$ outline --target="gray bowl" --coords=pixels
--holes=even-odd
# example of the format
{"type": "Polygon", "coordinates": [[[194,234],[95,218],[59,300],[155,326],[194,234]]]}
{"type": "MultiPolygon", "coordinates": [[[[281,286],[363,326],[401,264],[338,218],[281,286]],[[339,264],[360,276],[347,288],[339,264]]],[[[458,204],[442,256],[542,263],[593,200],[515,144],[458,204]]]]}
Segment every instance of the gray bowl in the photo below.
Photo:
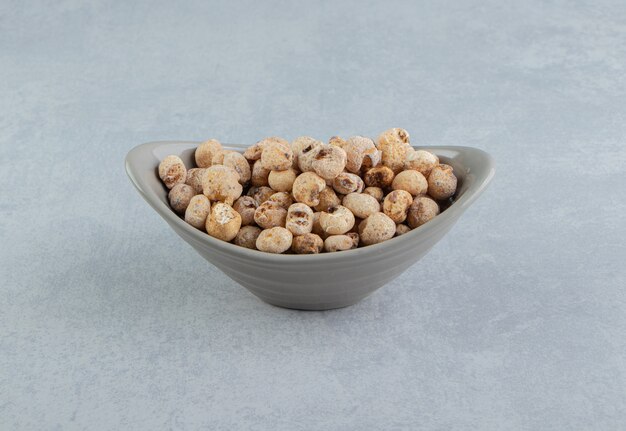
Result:
{"type": "MultiPolygon", "coordinates": [[[[171,154],[179,155],[188,167],[194,166],[194,151],[199,142],[153,142],[137,146],[129,152],[126,158],[126,170],[132,182],[142,196],[171,227],[204,258],[265,302],[282,307],[309,310],[323,310],[343,307],[354,304],[397,277],[427,253],[453,226],[463,213],[485,189],[494,175],[494,163],[492,158],[482,150],[458,146],[435,146],[426,148],[440,157],[441,161],[452,166],[459,180],[459,184],[454,203],[430,222],[403,235],[382,243],[352,250],[333,253],[310,255],[277,255],[248,249],[218,240],[184,222],[168,205],[166,189],[158,178],[157,169],[160,160],[171,154]]],[[[240,151],[246,148],[242,145],[225,145],[225,148],[240,151]]]]}

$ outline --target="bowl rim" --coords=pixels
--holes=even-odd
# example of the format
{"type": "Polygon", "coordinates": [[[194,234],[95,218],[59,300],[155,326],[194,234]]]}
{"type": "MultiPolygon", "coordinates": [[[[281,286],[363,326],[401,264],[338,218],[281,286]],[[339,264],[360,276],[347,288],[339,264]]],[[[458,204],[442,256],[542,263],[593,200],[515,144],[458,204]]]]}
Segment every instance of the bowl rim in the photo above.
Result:
{"type": "MultiPolygon", "coordinates": [[[[463,146],[414,146],[414,148],[430,151],[439,156],[444,152],[472,154],[480,159],[484,166],[482,170],[476,173],[477,177],[467,190],[444,211],[427,223],[402,235],[380,243],[364,247],[333,253],[303,254],[274,254],[246,248],[214,238],[202,231],[188,224],[154,193],[138,171],[149,169],[155,176],[157,164],[147,164],[146,160],[151,157],[158,163],[158,159],[152,150],[165,145],[169,146],[179,144],[182,148],[177,155],[200,144],[201,141],[168,140],[147,142],[136,146],[129,151],[125,159],[126,172],[133,185],[148,204],[170,225],[174,225],[196,241],[216,251],[233,257],[263,260],[268,263],[287,264],[291,262],[301,263],[308,260],[320,263],[331,261],[335,262],[339,259],[349,259],[362,257],[382,252],[384,249],[395,248],[415,242],[428,231],[433,231],[455,221],[485,190],[495,174],[495,161],[491,155],[478,148],[463,146]]],[[[221,143],[226,149],[243,150],[249,146],[243,144],[221,143]]]]}

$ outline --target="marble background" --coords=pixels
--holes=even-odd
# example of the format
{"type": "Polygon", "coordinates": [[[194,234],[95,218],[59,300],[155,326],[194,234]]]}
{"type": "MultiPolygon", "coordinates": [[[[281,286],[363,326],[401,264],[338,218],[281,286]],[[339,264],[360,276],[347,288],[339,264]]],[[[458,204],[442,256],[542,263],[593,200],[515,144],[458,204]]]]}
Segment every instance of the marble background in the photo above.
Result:
{"type": "Polygon", "coordinates": [[[0,428],[4,430],[82,429],[419,430],[613,430],[626,429],[626,5],[623,1],[497,1],[141,2],[19,1],[0,1],[0,428]],[[251,143],[264,136],[374,135],[394,125],[409,129],[413,143],[478,146],[494,155],[499,166],[494,183],[443,241],[399,279],[356,306],[331,312],[298,312],[266,306],[205,262],[142,201],[126,177],[122,164],[127,150],[144,141],[174,139],[199,140],[216,137],[224,141],[251,143]]]}

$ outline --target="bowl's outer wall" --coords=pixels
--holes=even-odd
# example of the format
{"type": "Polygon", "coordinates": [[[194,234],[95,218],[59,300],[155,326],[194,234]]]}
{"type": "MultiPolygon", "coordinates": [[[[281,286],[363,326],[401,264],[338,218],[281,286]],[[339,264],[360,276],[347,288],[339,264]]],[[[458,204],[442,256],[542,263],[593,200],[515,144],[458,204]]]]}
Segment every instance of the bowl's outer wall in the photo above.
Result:
{"type": "MultiPolygon", "coordinates": [[[[167,201],[167,191],[157,176],[157,167],[160,160],[171,154],[179,155],[188,167],[195,166],[193,155],[198,142],[158,142],[140,145],[127,154],[126,165],[128,175],[142,196],[168,223],[173,229],[203,257],[241,285],[266,302],[283,307],[314,310],[337,308],[353,304],[398,276],[428,252],[453,226],[461,215],[486,187],[494,173],[493,159],[481,150],[465,147],[427,147],[444,162],[452,165],[459,180],[458,190],[455,203],[432,221],[400,237],[376,245],[338,253],[314,255],[273,255],[243,248],[217,240],[188,225],[171,210],[167,201]]],[[[241,151],[245,146],[225,145],[226,148],[241,151]]]]}

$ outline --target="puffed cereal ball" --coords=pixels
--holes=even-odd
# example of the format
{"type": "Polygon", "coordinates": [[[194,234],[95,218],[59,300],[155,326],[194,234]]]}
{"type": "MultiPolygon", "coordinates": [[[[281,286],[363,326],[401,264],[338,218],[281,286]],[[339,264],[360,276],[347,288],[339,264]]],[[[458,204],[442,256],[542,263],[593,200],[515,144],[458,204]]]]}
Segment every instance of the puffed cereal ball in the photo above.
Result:
{"type": "Polygon", "coordinates": [[[172,189],[176,184],[185,183],[187,171],[182,159],[175,155],[171,155],[164,158],[160,163],[158,169],[159,176],[168,189],[172,189]]]}
{"type": "Polygon", "coordinates": [[[399,236],[409,232],[411,229],[410,227],[404,224],[398,224],[396,227],[396,231],[395,236],[399,236]]]}
{"type": "Polygon", "coordinates": [[[321,146],[323,144],[312,137],[306,136],[301,136],[292,141],[291,146],[294,155],[293,164],[294,169],[299,167],[298,160],[304,149],[310,146],[315,147],[321,146]]]}
{"type": "Polygon", "coordinates": [[[424,150],[415,150],[407,152],[404,168],[405,169],[417,170],[418,171],[427,178],[433,168],[439,164],[439,159],[436,155],[424,150]]]}
{"type": "Polygon", "coordinates": [[[178,183],[169,191],[168,196],[169,201],[171,206],[176,212],[180,213],[184,213],[191,200],[196,194],[194,189],[189,185],[182,183],[178,183]]]}
{"type": "Polygon", "coordinates": [[[247,195],[253,197],[257,203],[257,206],[268,200],[268,199],[276,192],[269,187],[265,186],[259,187],[251,187],[248,191],[247,195]]]}
{"type": "Polygon", "coordinates": [[[378,138],[377,147],[382,153],[382,164],[392,169],[395,174],[403,170],[407,153],[412,149],[409,143],[409,135],[406,130],[399,128],[395,128],[384,131],[378,138]]]}
{"type": "Polygon", "coordinates": [[[209,199],[202,194],[193,196],[186,209],[184,219],[187,223],[198,229],[205,230],[206,220],[210,213],[211,207],[209,199]]]}
{"type": "Polygon", "coordinates": [[[359,226],[359,232],[360,242],[364,245],[370,245],[382,242],[392,238],[396,231],[396,225],[394,221],[385,214],[381,212],[378,212],[371,215],[361,222],[359,226]]]}
{"type": "Polygon", "coordinates": [[[200,144],[197,148],[195,152],[195,157],[196,165],[200,168],[205,168],[210,167],[213,163],[213,158],[217,155],[223,152],[223,148],[221,144],[218,140],[214,139],[210,139],[200,144]]]}
{"type": "Polygon", "coordinates": [[[337,195],[333,189],[333,188],[327,186],[320,192],[319,199],[319,204],[313,208],[317,211],[325,211],[332,207],[336,206],[341,204],[341,199],[337,195]]]}
{"type": "Polygon", "coordinates": [[[444,164],[440,164],[432,169],[428,178],[428,193],[433,199],[440,200],[446,199],[454,195],[457,185],[457,179],[453,172],[453,168],[451,166],[444,164]]]}
{"type": "Polygon", "coordinates": [[[233,205],[233,209],[239,213],[241,217],[242,223],[241,221],[242,226],[245,226],[254,224],[254,215],[258,205],[256,201],[253,197],[249,196],[241,196],[235,201],[233,205]]]}
{"type": "Polygon", "coordinates": [[[320,193],[326,186],[325,180],[313,172],[304,172],[297,177],[293,185],[292,192],[294,199],[298,202],[304,203],[312,207],[313,207],[319,204],[319,197],[320,193]]]}
{"type": "Polygon", "coordinates": [[[412,228],[416,228],[424,224],[432,219],[439,214],[440,210],[438,204],[433,200],[424,196],[416,197],[409,208],[407,220],[408,225],[412,228]]]}
{"type": "Polygon", "coordinates": [[[357,174],[363,169],[366,169],[377,166],[381,160],[381,152],[376,147],[373,141],[369,138],[361,136],[352,136],[342,146],[347,155],[347,159],[346,168],[349,172],[357,174]]]}
{"type": "Polygon", "coordinates": [[[293,152],[288,142],[279,138],[274,138],[265,141],[267,142],[263,147],[260,161],[264,169],[280,171],[288,169],[292,166],[293,158],[293,152]]]}
{"type": "Polygon", "coordinates": [[[288,210],[289,206],[293,204],[293,199],[289,193],[285,192],[278,192],[271,195],[268,200],[269,201],[277,202],[279,204],[284,208],[288,210]]]}
{"type": "Polygon", "coordinates": [[[426,193],[428,189],[428,181],[421,173],[415,170],[406,170],[397,174],[394,179],[391,186],[393,190],[404,190],[408,192],[413,196],[421,195],[426,193]]]}
{"type": "Polygon", "coordinates": [[[268,183],[270,187],[276,191],[281,192],[289,192],[292,190],[293,184],[297,176],[297,172],[294,168],[290,168],[282,171],[270,171],[268,178],[268,183]]]}
{"type": "Polygon", "coordinates": [[[343,197],[342,205],[350,210],[356,217],[365,218],[374,213],[380,211],[380,203],[372,196],[362,193],[351,193],[343,197]]]}
{"type": "Polygon", "coordinates": [[[187,175],[185,183],[193,187],[196,194],[203,194],[202,184],[202,180],[205,170],[204,168],[192,168],[187,171],[187,175]]]}
{"type": "Polygon", "coordinates": [[[383,203],[383,212],[388,216],[396,223],[402,223],[407,217],[407,212],[413,201],[411,194],[403,190],[395,190],[386,196],[383,203]]]}
{"type": "Polygon", "coordinates": [[[263,167],[261,161],[256,161],[253,165],[251,172],[251,178],[250,182],[252,186],[269,186],[268,178],[271,171],[263,167]]]}
{"type": "Polygon", "coordinates": [[[375,187],[386,188],[391,186],[393,180],[395,175],[391,168],[384,166],[379,166],[370,169],[366,172],[363,179],[365,183],[368,187],[375,187]]]}
{"type": "Polygon", "coordinates": [[[384,191],[379,187],[366,187],[363,191],[362,193],[367,194],[375,198],[378,202],[382,202],[384,198],[384,191]]]}
{"type": "Polygon", "coordinates": [[[250,226],[242,226],[233,241],[234,244],[251,249],[256,249],[256,242],[261,232],[260,227],[248,225],[250,226]]]}
{"type": "Polygon", "coordinates": [[[235,238],[241,226],[241,216],[230,205],[220,202],[213,205],[210,215],[207,217],[206,226],[206,230],[208,234],[218,239],[228,242],[235,238]]]}
{"type": "Polygon", "coordinates": [[[224,153],[223,158],[222,164],[235,170],[239,175],[239,181],[242,185],[246,183],[250,180],[251,176],[251,171],[250,166],[248,162],[241,153],[234,151],[229,151],[224,153]]]}
{"type": "Polygon", "coordinates": [[[313,224],[313,210],[305,204],[301,203],[296,203],[289,206],[287,213],[285,227],[295,235],[303,235],[311,232],[313,224]]]}
{"type": "Polygon", "coordinates": [[[230,205],[241,195],[243,188],[239,181],[239,175],[234,169],[221,165],[213,165],[205,170],[203,177],[203,192],[211,201],[223,201],[230,205]]]}
{"type": "Polygon", "coordinates": [[[343,172],[338,175],[333,181],[332,188],[338,193],[343,194],[347,194],[355,192],[359,193],[363,190],[364,186],[364,182],[358,175],[350,173],[343,172]]]}
{"type": "Polygon", "coordinates": [[[253,217],[256,224],[265,229],[280,226],[284,227],[286,222],[287,210],[278,202],[268,200],[258,206],[253,217]]]}
{"type": "Polygon", "coordinates": [[[325,147],[323,143],[319,141],[313,141],[303,148],[302,148],[298,154],[298,166],[301,172],[313,172],[313,163],[317,154],[321,149],[325,147]]]}
{"type": "Polygon", "coordinates": [[[337,235],[346,233],[351,230],[355,223],[355,217],[349,209],[343,206],[339,205],[321,213],[319,217],[319,223],[324,232],[331,235],[337,235]]]}
{"type": "Polygon", "coordinates": [[[355,248],[354,241],[352,237],[347,235],[332,235],[327,237],[324,241],[324,250],[327,252],[332,252],[349,250],[355,248]]]}
{"type": "Polygon", "coordinates": [[[324,146],[316,154],[311,164],[312,168],[318,175],[326,180],[332,180],[343,171],[346,165],[346,153],[342,148],[335,146],[324,146]]]}
{"type": "Polygon", "coordinates": [[[295,236],[293,239],[291,248],[294,253],[299,254],[317,254],[321,252],[324,245],[324,242],[320,236],[316,234],[312,233],[307,233],[303,235],[295,236]]]}
{"type": "Polygon", "coordinates": [[[288,250],[292,244],[293,236],[291,232],[283,227],[275,227],[263,230],[257,238],[256,245],[257,249],[261,251],[280,254],[288,250]]]}

